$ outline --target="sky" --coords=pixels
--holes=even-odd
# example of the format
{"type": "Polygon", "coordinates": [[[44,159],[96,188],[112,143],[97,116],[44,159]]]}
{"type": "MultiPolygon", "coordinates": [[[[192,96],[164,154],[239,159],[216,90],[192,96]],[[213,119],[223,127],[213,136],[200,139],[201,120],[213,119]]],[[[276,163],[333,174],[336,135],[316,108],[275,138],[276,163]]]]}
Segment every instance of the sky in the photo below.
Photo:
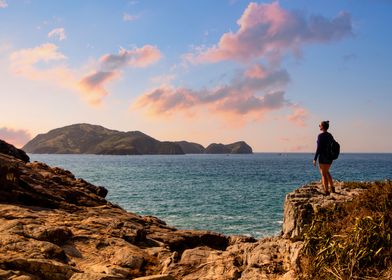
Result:
{"type": "Polygon", "coordinates": [[[164,1],[144,0],[100,0],[0,0],[0,138],[20,147],[39,133],[45,133],[52,129],[78,123],[90,123],[121,131],[141,131],[161,141],[174,141],[185,140],[202,144],[221,143],[227,144],[242,140],[250,144],[255,152],[314,152],[319,131],[318,124],[324,120],[330,120],[330,131],[341,145],[342,152],[392,152],[392,53],[392,0],[288,0],[282,1],[202,0],[168,0],[164,1]]]}

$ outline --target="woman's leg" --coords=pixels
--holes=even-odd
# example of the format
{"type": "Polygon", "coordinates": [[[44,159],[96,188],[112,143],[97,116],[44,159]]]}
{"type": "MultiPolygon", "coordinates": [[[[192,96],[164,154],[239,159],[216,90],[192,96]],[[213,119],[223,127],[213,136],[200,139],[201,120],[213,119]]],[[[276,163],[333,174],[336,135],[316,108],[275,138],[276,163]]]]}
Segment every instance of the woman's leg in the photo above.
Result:
{"type": "MultiPolygon", "coordinates": [[[[320,172],[322,177],[322,182],[324,189],[325,193],[328,194],[329,194],[328,183],[329,185],[329,172],[330,164],[325,164],[319,163],[320,172]]],[[[331,178],[332,180],[332,177],[331,178]]]]}
{"type": "Polygon", "coordinates": [[[328,168],[328,182],[331,189],[331,192],[334,193],[335,193],[334,182],[333,184],[333,179],[329,171],[330,165],[328,168]]]}

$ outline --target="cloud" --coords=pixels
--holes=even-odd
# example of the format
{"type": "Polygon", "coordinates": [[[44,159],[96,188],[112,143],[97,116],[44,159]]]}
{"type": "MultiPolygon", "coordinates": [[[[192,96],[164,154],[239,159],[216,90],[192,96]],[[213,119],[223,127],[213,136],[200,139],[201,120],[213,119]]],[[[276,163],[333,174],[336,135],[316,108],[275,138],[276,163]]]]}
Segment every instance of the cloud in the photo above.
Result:
{"type": "Polygon", "coordinates": [[[66,36],[64,28],[57,28],[55,29],[54,29],[48,33],[48,38],[54,38],[59,40],[60,41],[65,40],[66,38],[66,36]]]}
{"type": "Polygon", "coordinates": [[[224,85],[216,88],[210,89],[194,90],[187,88],[173,87],[166,84],[146,92],[136,100],[132,107],[135,109],[143,109],[155,116],[170,116],[179,113],[191,114],[190,112],[205,109],[211,113],[221,115],[228,119],[238,119],[242,120],[251,119],[261,119],[267,112],[279,110],[286,107],[291,107],[292,103],[286,99],[284,89],[290,81],[287,71],[283,70],[270,70],[262,68],[260,65],[253,65],[251,68],[237,74],[228,85],[224,85]],[[254,69],[263,69],[262,75],[256,71],[257,75],[250,75],[249,72],[253,73],[254,69]]]}
{"type": "Polygon", "coordinates": [[[222,35],[217,45],[207,48],[201,48],[195,53],[186,54],[185,58],[195,63],[206,63],[217,62],[225,60],[234,60],[242,62],[248,62],[260,58],[266,58],[270,60],[280,60],[283,55],[289,52],[300,54],[302,45],[310,43],[323,43],[340,40],[353,34],[351,16],[347,12],[342,12],[335,17],[331,19],[326,18],[320,15],[315,15],[307,16],[301,13],[288,11],[282,8],[277,1],[270,4],[256,3],[250,3],[238,21],[239,29],[235,32],[229,32],[222,35]]]}
{"type": "Polygon", "coordinates": [[[82,98],[92,105],[97,105],[102,97],[106,95],[101,91],[94,88],[86,88],[79,84],[79,80],[77,71],[70,69],[64,62],[68,59],[65,55],[58,51],[58,46],[51,43],[46,43],[33,48],[20,50],[13,52],[10,56],[10,61],[11,71],[15,74],[26,78],[30,80],[43,81],[49,82],[55,85],[81,93],[82,98]]]}
{"type": "Polygon", "coordinates": [[[308,115],[309,115],[306,109],[294,105],[293,108],[293,113],[287,117],[288,120],[294,123],[299,126],[305,126],[306,120],[308,119],[308,115]]]}
{"type": "Polygon", "coordinates": [[[101,102],[102,98],[106,96],[108,94],[104,87],[105,84],[114,79],[119,75],[115,72],[96,72],[94,73],[89,75],[80,80],[79,84],[83,91],[83,92],[90,93],[94,93],[94,95],[91,95],[90,102],[91,104],[95,105],[99,105],[101,102]]]}
{"type": "Polygon", "coordinates": [[[124,13],[123,16],[123,21],[127,22],[130,21],[134,21],[138,19],[140,17],[136,15],[127,14],[129,13],[124,13]]]}
{"type": "Polygon", "coordinates": [[[47,81],[73,91],[81,93],[81,97],[90,104],[95,106],[101,104],[102,100],[108,93],[105,88],[108,83],[121,76],[120,70],[125,67],[136,67],[140,68],[149,66],[159,60],[161,56],[160,50],[153,46],[148,45],[130,50],[121,49],[119,54],[106,54],[101,57],[98,62],[98,69],[90,69],[88,74],[81,75],[79,70],[71,69],[65,64],[67,57],[59,51],[57,45],[50,43],[46,43],[34,48],[24,49],[13,52],[10,56],[10,61],[11,71],[15,74],[31,80],[47,81]]]}
{"type": "Polygon", "coordinates": [[[0,8],[4,8],[8,7],[8,5],[6,1],[7,0],[0,0],[0,8]]]}
{"type": "Polygon", "coordinates": [[[27,130],[9,128],[5,127],[0,127],[0,139],[4,139],[3,140],[16,146],[17,147],[21,147],[25,144],[32,138],[30,134],[27,130]]]}
{"type": "Polygon", "coordinates": [[[64,68],[58,67],[59,66],[53,67],[53,63],[60,62],[66,60],[66,57],[62,53],[58,51],[58,47],[55,44],[47,43],[36,47],[28,49],[24,49],[14,52],[10,55],[11,69],[15,74],[23,76],[29,79],[35,80],[39,80],[46,79],[52,76],[52,72],[59,72],[59,70],[63,70],[66,72],[68,71],[64,68]],[[36,65],[41,62],[45,64],[40,67],[36,65]]]}
{"type": "Polygon", "coordinates": [[[103,69],[112,70],[117,70],[126,66],[135,67],[146,67],[160,60],[161,56],[161,53],[157,47],[149,45],[146,45],[141,48],[136,48],[131,50],[127,50],[122,48],[120,49],[119,54],[107,54],[101,57],[100,60],[101,65],[99,66],[103,69]]]}
{"type": "Polygon", "coordinates": [[[119,54],[104,54],[99,60],[98,70],[96,70],[82,78],[79,82],[79,84],[84,91],[93,92],[99,97],[92,101],[94,104],[98,104],[100,99],[107,95],[105,87],[107,83],[121,76],[120,70],[126,67],[143,68],[151,65],[159,61],[162,55],[157,47],[149,45],[145,45],[143,47],[130,50],[120,49],[119,54]]]}

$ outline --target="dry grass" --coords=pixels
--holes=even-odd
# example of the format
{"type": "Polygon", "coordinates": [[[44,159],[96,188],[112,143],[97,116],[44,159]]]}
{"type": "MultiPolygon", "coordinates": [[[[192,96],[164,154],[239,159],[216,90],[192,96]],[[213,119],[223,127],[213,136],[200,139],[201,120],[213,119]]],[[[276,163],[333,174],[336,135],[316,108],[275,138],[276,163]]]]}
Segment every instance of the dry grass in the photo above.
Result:
{"type": "Polygon", "coordinates": [[[305,242],[302,261],[303,279],[339,279],[343,280],[360,279],[385,279],[392,265],[392,181],[370,183],[347,183],[344,187],[358,187],[366,189],[358,198],[351,202],[341,206],[323,210],[317,214],[311,225],[306,229],[304,237],[305,242]]]}

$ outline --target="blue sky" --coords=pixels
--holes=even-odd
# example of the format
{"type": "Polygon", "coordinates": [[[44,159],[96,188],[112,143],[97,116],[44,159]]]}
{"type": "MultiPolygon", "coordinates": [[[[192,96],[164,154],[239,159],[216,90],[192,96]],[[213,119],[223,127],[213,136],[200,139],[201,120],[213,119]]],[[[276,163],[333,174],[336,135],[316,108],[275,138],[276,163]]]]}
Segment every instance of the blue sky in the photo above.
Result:
{"type": "Polygon", "coordinates": [[[391,112],[392,62],[391,1],[259,1],[255,2],[235,0],[207,1],[69,1],[0,0],[0,93],[1,101],[0,137],[21,146],[30,138],[54,128],[76,123],[86,122],[124,131],[140,130],[160,140],[188,140],[207,145],[212,142],[230,143],[239,140],[246,140],[256,151],[303,152],[314,151],[319,121],[327,119],[331,121],[331,131],[342,144],[342,150],[349,152],[392,152],[391,112]]]}

